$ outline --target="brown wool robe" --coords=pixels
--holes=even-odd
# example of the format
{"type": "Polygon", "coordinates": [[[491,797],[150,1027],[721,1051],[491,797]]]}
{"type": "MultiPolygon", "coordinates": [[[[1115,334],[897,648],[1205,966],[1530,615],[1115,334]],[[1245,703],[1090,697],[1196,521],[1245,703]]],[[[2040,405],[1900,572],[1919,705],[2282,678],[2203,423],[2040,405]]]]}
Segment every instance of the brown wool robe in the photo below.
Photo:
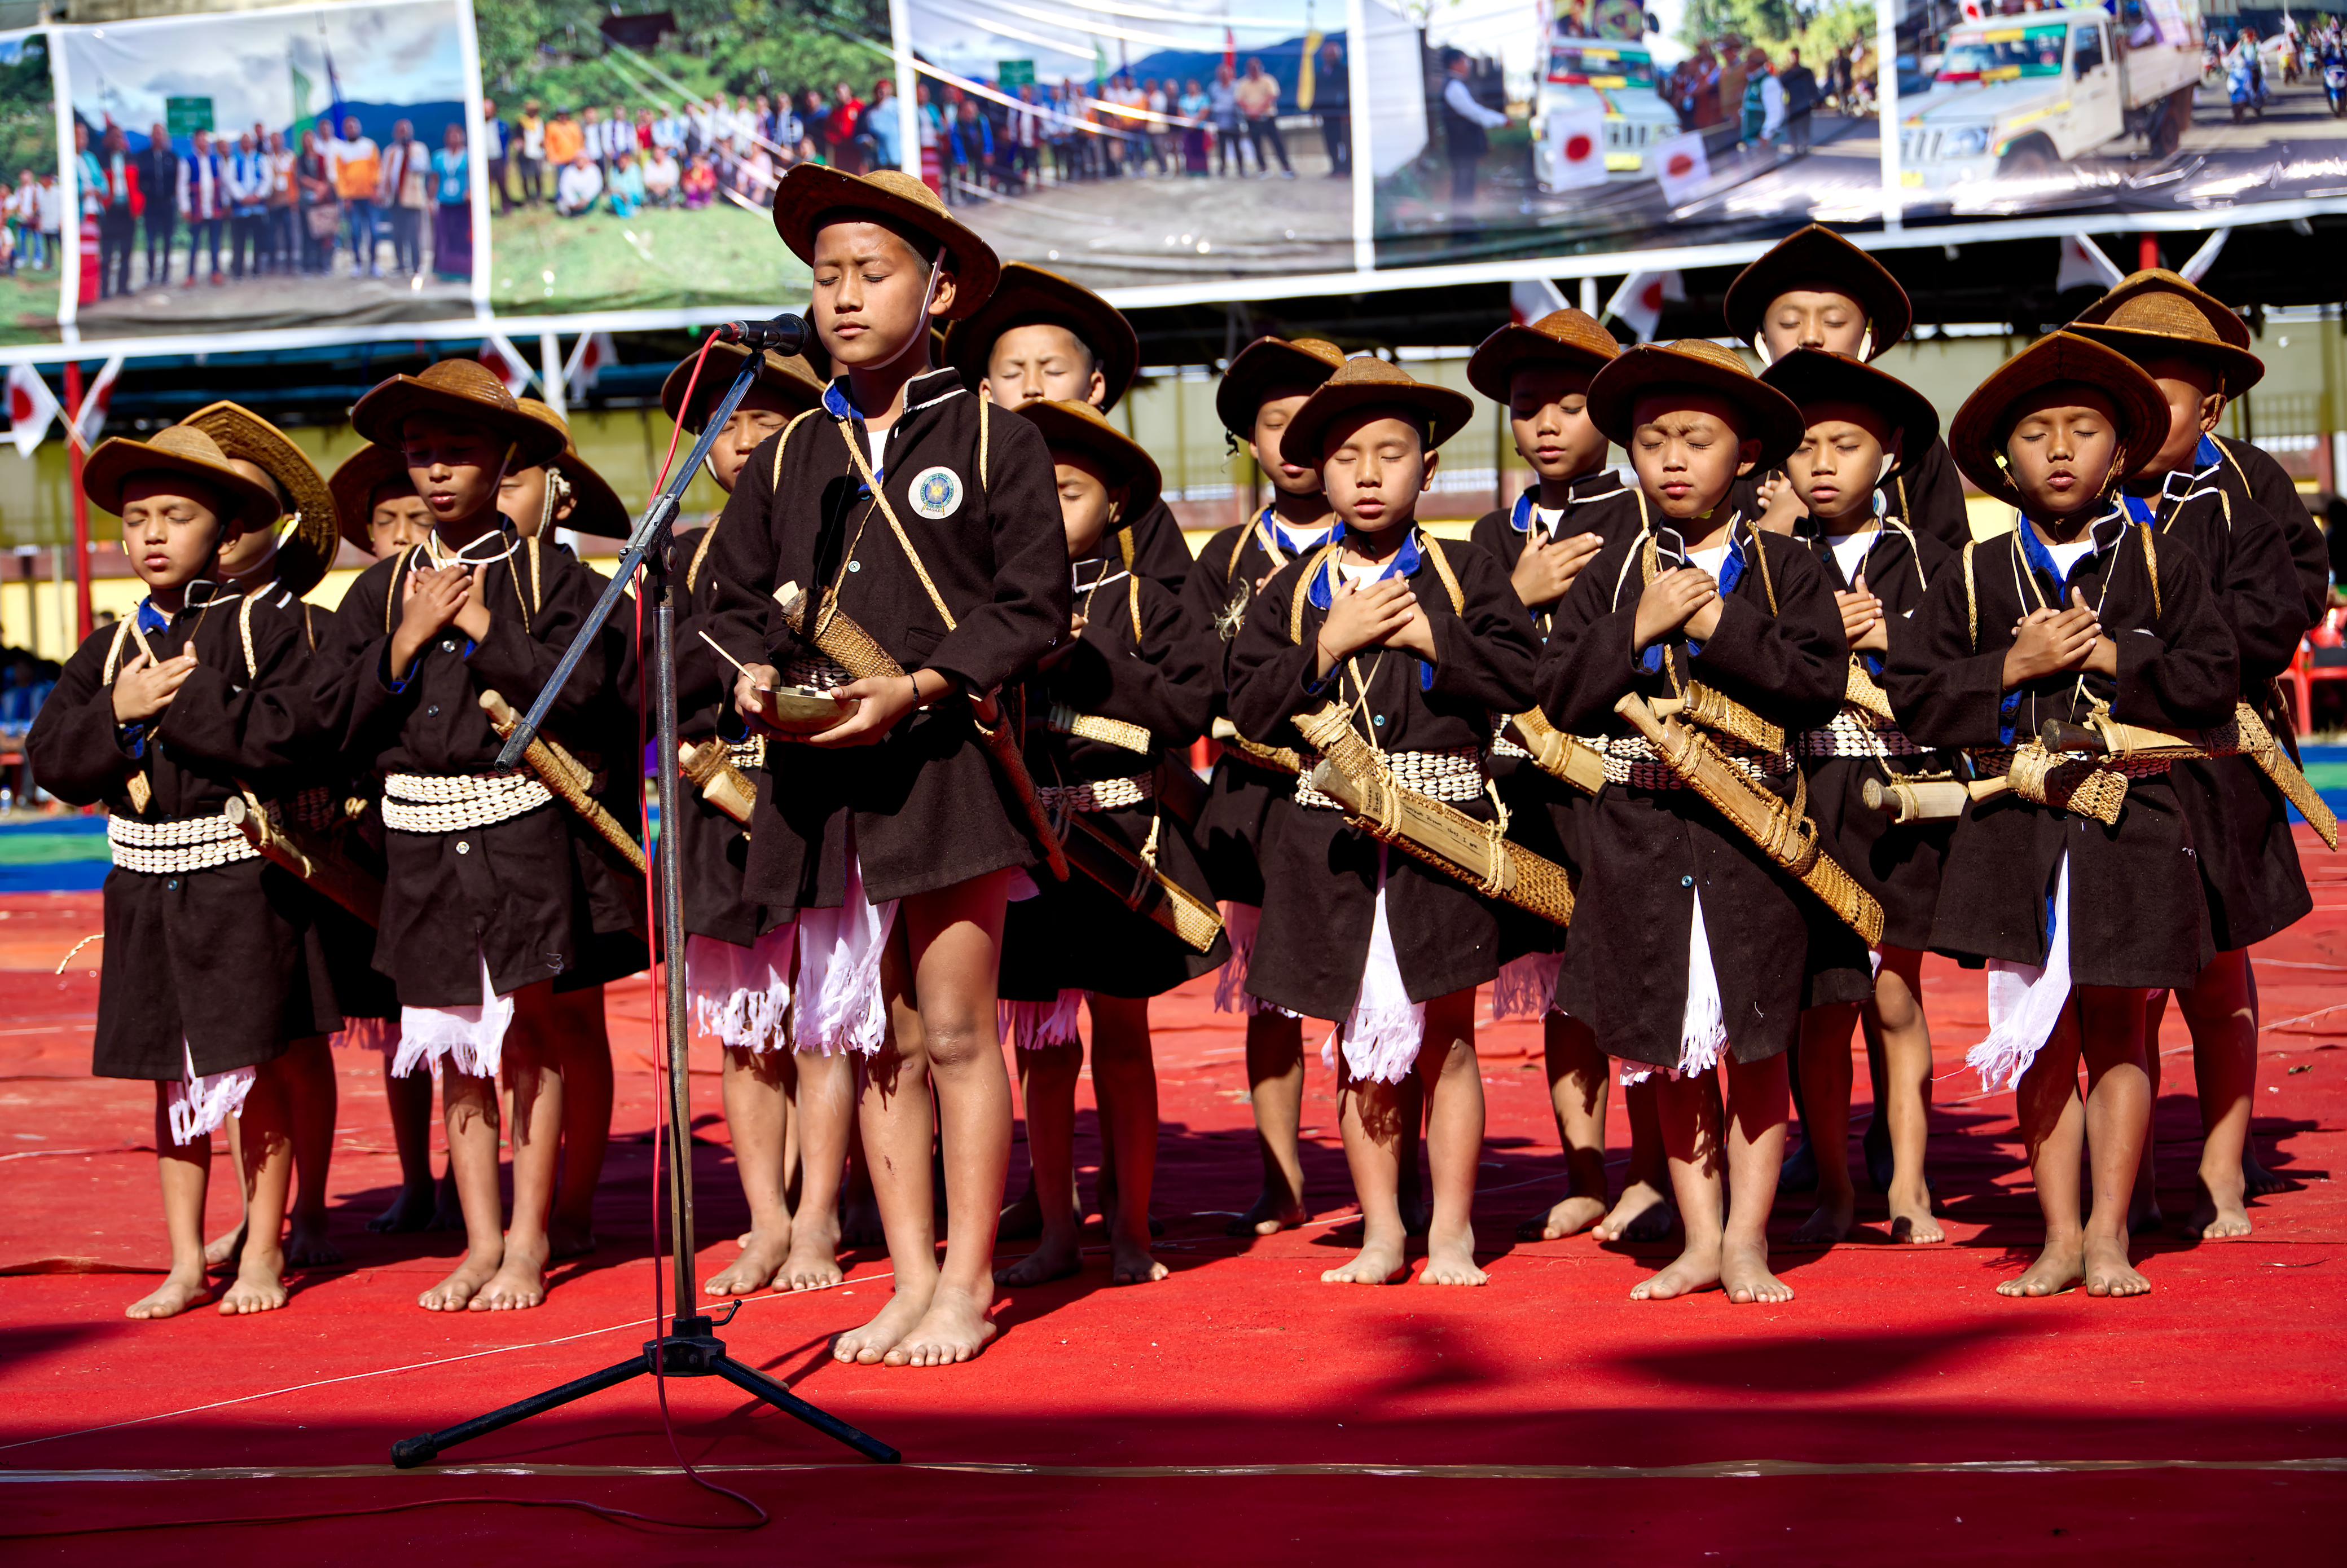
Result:
{"type": "MultiPolygon", "coordinates": [[[[1385,858],[1388,917],[1401,975],[1411,1002],[1423,1002],[1490,981],[1501,960],[1498,907],[1468,886],[1398,850],[1387,851],[1337,810],[1300,806],[1290,794],[1272,803],[1261,850],[1266,900],[1246,984],[1250,995],[1304,1016],[1341,1020],[1350,1012],[1361,987],[1374,924],[1380,856],[1385,858]]],[[[1416,532],[1401,552],[1419,555],[1409,585],[1431,623],[1438,655],[1430,666],[1407,651],[1368,649],[1351,661],[1368,677],[1368,690],[1355,714],[1357,729],[1386,753],[1490,746],[1491,713],[1520,712],[1529,705],[1537,641],[1527,615],[1496,561],[1473,545],[1439,545],[1416,532]],[[1441,548],[1462,589],[1463,608],[1456,611],[1430,552],[1441,548]]],[[[1340,665],[1323,690],[1314,691],[1316,639],[1327,613],[1306,600],[1299,639],[1289,636],[1291,610],[1308,569],[1335,575],[1318,553],[1284,567],[1254,599],[1228,661],[1228,708],[1237,730],[1262,743],[1302,748],[1292,717],[1358,694],[1340,665]]],[[[1451,804],[1481,821],[1494,817],[1489,796],[1451,804]]]]}
{"type": "MultiPolygon", "coordinates": [[[[1821,849],[1878,899],[1885,913],[1883,945],[1919,950],[1928,948],[1946,847],[1954,827],[1950,820],[1901,825],[1864,804],[1864,785],[1896,774],[1946,771],[1952,760],[1943,753],[1887,759],[1804,755],[1809,815],[1819,829],[1821,849]]],[[[1955,560],[1955,553],[1930,534],[1913,533],[1887,519],[1856,570],[1881,604],[1891,641],[1907,634],[1912,612],[1922,603],[1928,582],[1955,560]]],[[[1857,933],[1814,898],[1809,900],[1811,933],[1809,1006],[1867,1001],[1873,996],[1873,973],[1867,946],[1857,933]]],[[[1813,554],[1834,593],[1853,591],[1854,579],[1844,572],[1820,522],[1805,512],[1791,536],[1813,554]]],[[[1879,683],[1885,655],[1871,651],[1860,656],[1879,683]]]]}
{"type": "MultiPolygon", "coordinates": [[[[1905,522],[1919,534],[1932,537],[1953,551],[1972,538],[1966,506],[1964,484],[1943,439],[1936,438],[1917,460],[1883,486],[1891,515],[1905,522]]],[[[1731,490],[1728,504],[1749,517],[1759,517],[1758,485],[1770,475],[1756,471],[1738,479],[1731,490]]],[[[1770,471],[1781,478],[1782,469],[1770,471]]]]}
{"type": "MultiPolygon", "coordinates": [[[[579,737],[573,753],[604,781],[595,798],[626,831],[641,833],[644,811],[643,747],[652,738],[641,720],[642,671],[633,605],[624,600],[606,620],[600,633],[606,677],[595,706],[565,733],[579,737]]],[[[572,854],[585,895],[588,924],[579,960],[555,981],[557,994],[589,989],[647,969],[651,952],[643,934],[648,917],[645,879],[608,851],[600,836],[573,818],[572,854]]],[[[591,596],[598,599],[610,583],[608,575],[583,561],[579,568],[591,580],[591,596]]],[[[648,614],[643,622],[643,640],[648,646],[653,629],[648,614]]]]}
{"type": "MultiPolygon", "coordinates": [[[[2222,617],[2234,635],[2240,671],[2240,695],[2265,712],[2273,711],[2262,699],[2272,678],[2291,664],[2304,630],[2302,586],[2282,528],[2260,505],[2223,496],[2215,471],[2168,476],[2161,495],[2143,499],[2140,518],[2156,521],[2159,546],[2189,549],[2201,563],[2222,617]]],[[[2279,790],[2250,759],[2238,756],[2178,764],[2168,776],[2188,826],[2209,907],[2211,939],[2219,952],[2243,948],[2273,935],[2311,912],[2311,897],[2300,862],[2287,804],[2279,790]]]]}
{"type": "MultiPolygon", "coordinates": [[[[1814,899],[1690,789],[1649,790],[1613,784],[1578,810],[1583,873],[1559,998],[1566,1010],[1588,1022],[1607,1054],[1662,1069],[1678,1066],[1688,980],[1688,949],[1695,894],[1699,887],[1729,1047],[1738,1061],[1754,1061],[1786,1051],[1797,1038],[1810,904],[1814,899]]],[[[1719,626],[1691,660],[1684,636],[1666,640],[1667,662],[1795,733],[1827,722],[1847,690],[1847,654],[1839,614],[1825,576],[1807,549],[1787,537],[1755,534],[1738,518],[1729,533],[1748,563],[1757,536],[1777,600],[1773,614],[1762,573],[1750,564],[1723,597],[1719,626]]],[[[1665,672],[1648,671],[1633,641],[1643,540],[1625,536],[1603,549],[1560,602],[1535,686],[1547,718],[1567,733],[1624,738],[1633,733],[1613,707],[1633,690],[1653,699],[1674,690],[1665,672]]]]}
{"type": "MultiPolygon", "coordinates": [[[[1066,637],[1070,622],[1068,561],[1050,453],[1035,426],[969,394],[950,369],[915,377],[883,450],[882,488],[958,625],[949,630],[859,477],[846,441],[869,455],[862,420],[814,410],[754,452],[725,510],[707,564],[718,581],[712,634],[741,658],[752,651],[784,670],[802,646],[775,611],[771,596],[778,583],[795,582],[811,596],[837,584],[839,609],[909,671],[938,670],[966,692],[990,693],[1015,682],[1066,637]],[[923,480],[953,501],[935,518],[915,508],[912,491],[923,480]]],[[[838,907],[844,901],[850,831],[872,902],[945,888],[1006,867],[1036,866],[1041,858],[1020,810],[986,757],[965,703],[956,697],[907,719],[879,745],[828,751],[796,746],[770,765],[779,786],[762,794],[752,830],[743,893],[769,907],[838,907]]],[[[845,383],[835,383],[827,399],[845,410],[845,383]]]]}
{"type": "MultiPolygon", "coordinates": [[[[1303,544],[1305,556],[1327,535],[1307,535],[1301,541],[1259,513],[1255,520],[1216,531],[1193,563],[1181,592],[1185,617],[1214,639],[1214,716],[1228,717],[1227,657],[1256,591],[1256,585],[1297,558],[1290,545],[1303,544]]],[[[1264,825],[1275,801],[1293,795],[1293,776],[1257,764],[1234,750],[1224,747],[1208,780],[1207,797],[1193,832],[1216,899],[1259,907],[1264,900],[1262,850],[1264,825]]]]}
{"type": "Polygon", "coordinates": [[[1181,524],[1162,495],[1107,542],[1102,553],[1133,568],[1176,596],[1182,592],[1194,563],[1181,524]]]}
{"type": "MultiPolygon", "coordinates": [[[[264,859],[250,858],[204,870],[166,875],[112,869],[104,883],[104,943],[93,1071],[99,1077],[178,1081],[191,1058],[198,1074],[218,1074],[274,1060],[295,1040],[340,1029],[324,949],[314,927],[315,897],[300,881],[264,859]]],[[[145,634],[159,661],[193,650],[200,662],[164,712],[146,726],[143,755],[134,755],[116,721],[103,670],[118,629],[98,630],[69,658],[26,743],[35,774],[59,799],[149,824],[218,817],[243,783],[269,799],[283,792],[311,753],[304,711],[311,663],[299,617],[262,601],[251,610],[253,661],[248,665],[240,622],[242,596],[224,597],[213,608],[184,610],[169,627],[145,634]],[[142,770],[153,791],[144,809],[132,805],[128,780],[142,770]]],[[[136,638],[125,638],[118,670],[140,651],[136,638]]]]}
{"type": "MultiPolygon", "coordinates": [[[[422,548],[369,567],[348,589],[318,661],[322,671],[312,695],[318,722],[356,760],[381,773],[467,774],[489,772],[503,743],[478,706],[479,692],[493,689],[523,712],[544,686],[600,594],[603,579],[559,548],[541,543],[535,550],[538,589],[532,594],[531,547],[507,524],[505,538],[515,551],[476,572],[474,591],[492,612],[487,634],[467,656],[466,636],[453,625],[425,645],[398,689],[389,682],[389,645],[404,610],[395,600],[422,548]]],[[[447,833],[384,832],[385,884],[374,965],[395,981],[404,1004],[436,1008],[478,1005],[481,958],[499,995],[563,976],[594,957],[596,921],[574,842],[593,832],[559,801],[487,826],[447,833]]],[[[605,637],[580,661],[550,714],[548,732],[581,757],[624,768],[636,743],[632,719],[620,733],[607,723],[614,698],[610,640],[605,637]]]]}
{"type": "MultiPolygon", "coordinates": [[[[1051,705],[1144,726],[1159,755],[1184,751],[1207,728],[1215,694],[1220,649],[1210,630],[1188,620],[1172,592],[1113,562],[1087,561],[1076,567],[1073,602],[1088,626],[1064,661],[1025,682],[1026,758],[1039,786],[1132,777],[1153,770],[1159,759],[1102,742],[1054,733],[1045,720],[1051,705]]],[[[1002,945],[1001,993],[1007,999],[1050,1000],[1061,989],[1084,989],[1119,997],[1153,997],[1220,966],[1229,954],[1226,938],[1201,954],[1080,872],[1062,884],[1038,877],[1039,896],[1010,906],[1002,945]]],[[[1153,840],[1158,871],[1210,905],[1214,897],[1187,827],[1153,801],[1083,815],[1137,856],[1153,840]]]]}
{"type": "MultiPolygon", "coordinates": [[[[685,781],[674,842],[682,857],[685,931],[745,947],[793,917],[790,908],[770,911],[743,893],[749,844],[748,829],[709,803],[699,789],[685,781]]],[[[712,630],[717,579],[706,559],[715,543],[716,523],[677,532],[674,557],[682,574],[678,580],[679,620],[675,634],[680,738],[693,744],[718,734],[738,739],[742,727],[730,704],[736,670],[712,650],[698,633],[712,630]]],[[[774,779],[764,769],[741,768],[763,797],[774,788],[774,779]]],[[[762,653],[756,646],[734,651],[746,663],[762,653]]]]}
{"type": "Polygon", "coordinates": [[[2213,437],[2226,461],[2217,476],[2232,506],[2247,500],[2262,508],[2282,529],[2304,593],[2305,627],[2319,625],[2328,609],[2331,576],[2326,540],[2286,470],[2271,456],[2251,443],[2220,436],[2213,437]]]}
{"type": "MultiPolygon", "coordinates": [[[[2065,584],[2032,564],[2019,530],[1976,545],[1973,553],[1976,612],[1961,562],[1934,579],[1905,637],[1895,638],[1885,687],[1910,735],[1922,744],[1991,749],[2029,738],[2047,719],[2081,720],[2099,696],[2118,721],[2173,731],[2219,723],[2230,712],[2239,681],[2233,640],[2197,558],[2186,548],[2157,549],[2158,607],[2140,530],[2116,509],[2093,526],[2097,548],[2075,565],[2065,584]],[[2118,678],[2064,671],[2004,692],[2002,666],[2018,620],[2040,605],[2065,601],[2079,588],[2118,650],[2118,678]]],[[[2169,779],[2157,774],[2132,779],[2116,827],[2026,802],[2011,793],[1966,808],[1947,854],[1932,946],[1960,959],[2045,964],[2050,938],[2049,905],[2063,856],[2070,856],[2069,960],[2075,985],[2181,988],[2214,957],[2192,839],[2169,779]]]]}
{"type": "MultiPolygon", "coordinates": [[[[1511,816],[1509,836],[1535,853],[1577,870],[1580,853],[1575,831],[1579,804],[1588,797],[1518,755],[1495,753],[1491,764],[1496,788],[1511,816]]],[[[1563,514],[1545,529],[1553,541],[1592,532],[1606,542],[1641,531],[1645,515],[1635,482],[1613,468],[1603,468],[1569,481],[1570,499],[1563,514]]],[[[1537,526],[1538,485],[1532,485],[1512,505],[1490,510],[1473,525],[1470,541],[1491,554],[1510,579],[1537,526]]],[[[1502,961],[1532,952],[1562,952],[1567,933],[1542,919],[1510,907],[1502,909],[1502,961]]],[[[1556,607],[1554,602],[1527,608],[1535,630],[1544,642],[1556,607]]]]}

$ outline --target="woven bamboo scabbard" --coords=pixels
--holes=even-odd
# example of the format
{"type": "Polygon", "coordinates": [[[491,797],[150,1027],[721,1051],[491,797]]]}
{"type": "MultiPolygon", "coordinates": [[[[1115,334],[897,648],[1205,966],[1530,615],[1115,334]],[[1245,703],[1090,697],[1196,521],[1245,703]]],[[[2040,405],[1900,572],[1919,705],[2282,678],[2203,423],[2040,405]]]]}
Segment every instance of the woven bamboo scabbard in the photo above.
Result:
{"type": "Polygon", "coordinates": [[[1296,729],[1324,759],[1309,774],[1311,784],[1344,806],[1348,817],[1378,839],[1491,897],[1504,900],[1563,927],[1570,925],[1573,910],[1573,883],[1563,867],[1507,841],[1499,824],[1484,822],[1394,781],[1376,749],[1360,737],[1343,711],[1332,705],[1296,718],[1296,729]]]}
{"type": "Polygon", "coordinates": [[[2334,813],[2306,778],[2280,739],[2250,703],[2237,703],[2233,725],[2241,752],[2250,756],[2307,821],[2330,849],[2339,848],[2339,822],[2334,813]]]}
{"type": "Polygon", "coordinates": [[[321,844],[309,835],[286,827],[250,792],[229,797],[224,805],[224,814],[261,856],[281,866],[371,926],[379,925],[383,891],[382,881],[352,863],[338,850],[321,844]]]}
{"type": "MultiPolygon", "coordinates": [[[[813,630],[809,630],[809,607],[804,591],[794,583],[786,583],[775,589],[774,598],[792,631],[859,679],[892,679],[907,674],[900,663],[853,620],[836,610],[815,616],[813,630]]],[[[971,722],[984,749],[1016,797],[1054,880],[1066,881],[1070,871],[1065,851],[1050,815],[1037,794],[1016,728],[1005,721],[989,727],[979,720],[973,708],[971,722]]]]}
{"type": "MultiPolygon", "coordinates": [[[[555,794],[581,817],[640,876],[647,873],[647,864],[641,845],[592,795],[592,774],[552,739],[541,733],[531,739],[524,753],[524,762],[555,794]]],[[[483,691],[478,702],[498,735],[508,739],[519,723],[519,715],[496,691],[483,691]]]]}
{"type": "Polygon", "coordinates": [[[1104,716],[1079,712],[1062,702],[1052,702],[1046,711],[1046,727],[1053,733],[1100,743],[1143,755],[1154,754],[1150,732],[1143,726],[1104,716]]]}
{"type": "Polygon", "coordinates": [[[1271,771],[1297,775],[1305,770],[1305,763],[1300,753],[1290,748],[1263,745],[1241,734],[1228,718],[1216,718],[1213,723],[1211,737],[1227,750],[1256,765],[1271,771]]]}
{"type": "Polygon", "coordinates": [[[680,741],[679,751],[680,770],[683,777],[700,790],[708,803],[739,824],[748,825],[758,795],[755,782],[733,764],[731,746],[722,739],[712,736],[697,744],[680,741]]]}
{"type": "Polygon", "coordinates": [[[1604,756],[1584,743],[1554,728],[1542,711],[1535,709],[1512,716],[1512,723],[1522,744],[1539,768],[1587,794],[1595,795],[1605,783],[1604,756]]]}
{"type": "Polygon", "coordinates": [[[1845,696],[1846,705],[1862,712],[1881,725],[1894,724],[1896,720],[1887,694],[1855,655],[1850,661],[1845,696]]]}
{"type": "Polygon", "coordinates": [[[1199,899],[1077,812],[1065,813],[1064,843],[1071,866],[1137,913],[1157,924],[1199,953],[1210,952],[1225,926],[1218,910],[1199,899]]]}
{"type": "Polygon", "coordinates": [[[1817,825],[1804,814],[1805,793],[1790,803],[1780,798],[1733,765],[1700,733],[1657,715],[1643,697],[1632,692],[1618,702],[1614,710],[1635,728],[1669,769],[1787,872],[1799,880],[1870,945],[1881,940],[1885,917],[1880,902],[1819,847],[1817,825]]]}
{"type": "Polygon", "coordinates": [[[2190,761],[2233,755],[2248,756],[2334,851],[2339,846],[2337,816],[2305,778],[2279,739],[2250,703],[2238,701],[2230,721],[2201,731],[2176,733],[2116,722],[2099,710],[2082,725],[2049,723],[2039,743],[2048,750],[2067,749],[2075,743],[2106,758],[2190,761]]]}
{"type": "Polygon", "coordinates": [[[1738,741],[1757,752],[1770,753],[1782,752],[1787,742],[1783,726],[1774,723],[1716,688],[1690,682],[1683,697],[1659,699],[1650,705],[1658,718],[1682,717],[1705,729],[1738,741]]]}

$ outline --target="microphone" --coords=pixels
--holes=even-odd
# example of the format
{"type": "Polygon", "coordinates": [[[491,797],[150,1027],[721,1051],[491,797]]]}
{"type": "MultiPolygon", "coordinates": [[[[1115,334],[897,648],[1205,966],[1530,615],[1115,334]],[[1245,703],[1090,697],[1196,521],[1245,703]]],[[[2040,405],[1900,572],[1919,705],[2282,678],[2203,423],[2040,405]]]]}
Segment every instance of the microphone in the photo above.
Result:
{"type": "Polygon", "coordinates": [[[715,329],[720,341],[742,345],[755,352],[770,350],[787,356],[802,353],[810,331],[804,316],[784,313],[768,320],[746,320],[724,322],[715,329]]]}

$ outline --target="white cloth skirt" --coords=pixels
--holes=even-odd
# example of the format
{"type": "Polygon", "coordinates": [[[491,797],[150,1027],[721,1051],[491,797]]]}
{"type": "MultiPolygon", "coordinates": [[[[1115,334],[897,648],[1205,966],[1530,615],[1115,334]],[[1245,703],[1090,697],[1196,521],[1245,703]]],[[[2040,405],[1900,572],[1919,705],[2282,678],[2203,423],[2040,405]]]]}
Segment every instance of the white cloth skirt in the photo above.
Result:
{"type": "Polygon", "coordinates": [[[1410,1000],[1399,967],[1388,914],[1387,850],[1380,845],[1378,891],[1372,929],[1360,988],[1348,1017],[1339,1022],[1323,1049],[1323,1061],[1333,1067],[1336,1051],[1341,1049],[1348,1075],[1353,1080],[1398,1083],[1408,1081],[1422,1048],[1425,1035],[1425,1005],[1410,1000]]]}
{"type": "Polygon", "coordinates": [[[689,935],[685,948],[687,984],[698,1031],[717,1038],[725,1047],[758,1052],[787,1048],[793,972],[798,934],[795,923],[767,932],[748,947],[702,935],[689,935]]]}
{"type": "Polygon", "coordinates": [[[249,1065],[219,1074],[199,1075],[193,1063],[191,1050],[183,1041],[183,1080],[169,1083],[166,1100],[168,1119],[174,1144],[185,1146],[219,1130],[231,1115],[240,1114],[257,1077],[257,1068],[249,1065]]]}
{"type": "Polygon", "coordinates": [[[2070,882],[2066,850],[2057,867],[2046,963],[2043,967],[1992,958],[1987,965],[1988,1036],[1967,1053],[1966,1063],[1981,1073],[1984,1091],[2016,1088],[2058,1023],[2072,992],[2069,950],[2070,923],[2068,913],[2070,882]]]}
{"type": "MultiPolygon", "coordinates": [[[[1680,1060],[1675,1068],[1660,1070],[1674,1081],[1698,1076],[1716,1068],[1728,1043],[1722,1003],[1698,890],[1692,897],[1687,970],[1687,989],[1682,1013],[1680,1060]]],[[[1642,1082],[1659,1070],[1644,1063],[1624,1061],[1618,1077],[1624,1086],[1642,1082]]]]}
{"type": "Polygon", "coordinates": [[[882,961],[898,907],[895,899],[876,906],[866,899],[860,865],[850,844],[844,900],[837,908],[803,909],[798,916],[799,965],[793,1023],[794,1043],[798,1050],[830,1055],[845,1050],[867,1056],[878,1053],[885,1040],[888,1013],[881,982],[882,961]]]}
{"type": "Polygon", "coordinates": [[[466,1076],[494,1079],[499,1074],[503,1044],[517,1008],[511,997],[496,994],[485,957],[478,955],[482,999],[480,1004],[442,1008],[403,1005],[399,1020],[400,1042],[392,1070],[394,1077],[408,1075],[428,1062],[436,1075],[447,1064],[466,1076]]]}

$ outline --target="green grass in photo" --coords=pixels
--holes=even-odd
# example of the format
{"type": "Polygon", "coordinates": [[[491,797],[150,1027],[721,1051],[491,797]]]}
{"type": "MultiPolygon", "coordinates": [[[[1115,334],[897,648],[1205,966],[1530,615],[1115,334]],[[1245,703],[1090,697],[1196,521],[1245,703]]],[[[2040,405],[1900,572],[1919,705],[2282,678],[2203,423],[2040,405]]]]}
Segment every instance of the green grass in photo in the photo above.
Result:
{"type": "Polygon", "coordinates": [[[21,269],[14,275],[0,276],[0,343],[14,344],[57,342],[59,330],[56,318],[59,301],[59,277],[55,266],[43,271],[21,269]]]}
{"type": "Polygon", "coordinates": [[[809,272],[783,246],[767,214],[726,204],[699,210],[648,209],[624,220],[601,209],[584,218],[559,218],[547,205],[493,217],[491,299],[497,312],[518,313],[719,304],[776,305],[804,300],[809,286],[809,272]]]}

